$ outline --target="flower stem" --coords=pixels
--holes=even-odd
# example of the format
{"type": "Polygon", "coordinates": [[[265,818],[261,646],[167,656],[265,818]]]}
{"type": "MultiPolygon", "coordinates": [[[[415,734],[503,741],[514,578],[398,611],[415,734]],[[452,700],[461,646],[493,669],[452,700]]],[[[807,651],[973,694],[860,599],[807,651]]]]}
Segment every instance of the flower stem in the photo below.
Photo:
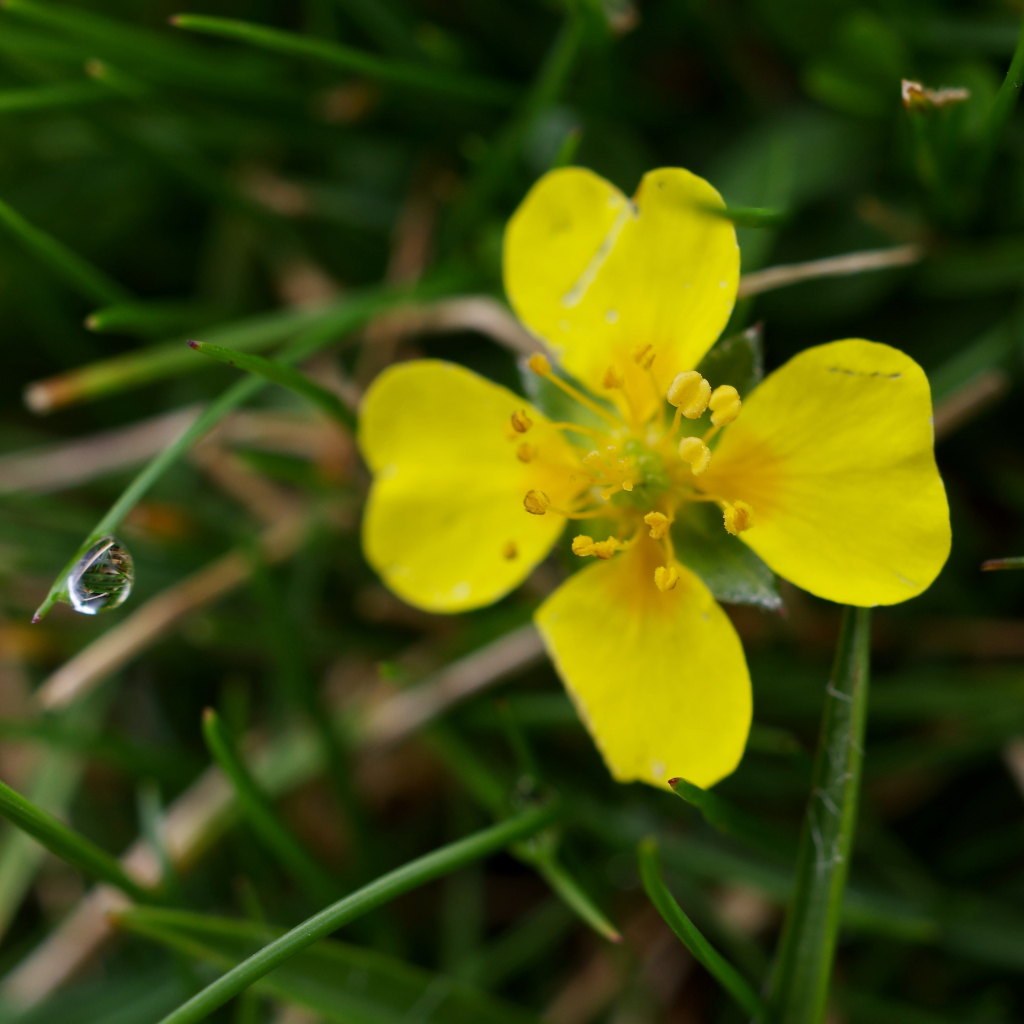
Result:
{"type": "Polygon", "coordinates": [[[870,642],[870,609],[846,607],[831,679],[828,685],[810,797],[798,851],[795,886],[781,941],[773,979],[770,1001],[777,1024],[818,1024],[824,1018],[856,818],[868,697],[870,642]]]}

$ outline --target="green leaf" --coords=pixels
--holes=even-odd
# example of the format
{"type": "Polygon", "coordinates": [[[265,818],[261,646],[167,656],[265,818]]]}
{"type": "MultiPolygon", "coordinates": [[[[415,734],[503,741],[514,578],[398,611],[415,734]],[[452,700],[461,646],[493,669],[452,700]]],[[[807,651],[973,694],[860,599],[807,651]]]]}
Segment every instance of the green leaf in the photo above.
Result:
{"type": "Polygon", "coordinates": [[[775,586],[775,576],[759,556],[740,539],[725,531],[721,510],[709,503],[691,502],[681,508],[671,531],[676,554],[680,562],[698,575],[716,598],[724,603],[751,604],[773,611],[782,609],[782,600],[775,586]]]}
{"type": "Polygon", "coordinates": [[[779,948],[770,1002],[779,1024],[820,1024],[825,1014],[856,821],[867,713],[870,657],[870,608],[846,608],[831,678],[826,688],[826,699],[810,797],[800,841],[794,889],[779,948]]]}
{"type": "Polygon", "coordinates": [[[756,324],[746,330],[721,339],[711,348],[696,368],[710,383],[713,388],[726,383],[736,388],[744,400],[764,376],[763,341],[763,332],[760,324],[756,324]]]}
{"type": "MultiPolygon", "coordinates": [[[[435,1024],[474,1024],[482,1020],[498,1024],[530,1024],[537,1017],[446,976],[434,974],[379,952],[326,938],[297,954],[254,985],[256,991],[306,1008],[322,1020],[342,1024],[387,1024],[428,1019],[435,1024]]],[[[259,924],[178,911],[152,913],[146,908],[135,908],[119,914],[116,921],[125,929],[223,969],[232,968],[283,932],[259,924]]]]}

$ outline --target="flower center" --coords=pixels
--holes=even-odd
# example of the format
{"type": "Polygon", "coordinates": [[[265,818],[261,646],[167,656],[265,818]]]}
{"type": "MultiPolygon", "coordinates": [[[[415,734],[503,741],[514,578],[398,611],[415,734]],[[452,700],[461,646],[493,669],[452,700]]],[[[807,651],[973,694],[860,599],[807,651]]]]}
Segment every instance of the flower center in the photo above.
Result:
{"type": "MultiPolygon", "coordinates": [[[[623,374],[611,366],[602,381],[615,407],[600,402],[557,376],[544,356],[535,354],[529,361],[530,369],[553,384],[595,416],[603,424],[600,428],[569,422],[549,424],[563,433],[579,459],[577,465],[565,470],[577,493],[567,508],[555,507],[545,492],[531,489],[523,499],[526,512],[537,516],[553,512],[570,519],[607,521],[607,535],[599,538],[582,534],[573,539],[572,550],[577,556],[607,559],[636,541],[644,530],[663,546],[666,564],[656,570],[653,582],[661,592],[671,591],[679,580],[670,528],[684,502],[713,502],[722,509],[724,529],[735,535],[753,526],[754,510],[744,501],[728,501],[702,488],[701,479],[713,459],[712,442],[720,430],[738,416],[742,403],[735,388],[726,384],[714,389],[696,370],[677,374],[666,392],[667,406],[643,420],[633,416],[628,397],[623,390],[623,374]],[[682,420],[696,421],[710,411],[711,426],[700,436],[690,435],[682,420]]],[[[525,463],[540,457],[528,436],[533,424],[524,410],[511,415],[511,436],[516,442],[516,456],[525,463]]],[[[649,346],[638,349],[633,358],[639,367],[648,373],[656,354],[649,346]]]]}

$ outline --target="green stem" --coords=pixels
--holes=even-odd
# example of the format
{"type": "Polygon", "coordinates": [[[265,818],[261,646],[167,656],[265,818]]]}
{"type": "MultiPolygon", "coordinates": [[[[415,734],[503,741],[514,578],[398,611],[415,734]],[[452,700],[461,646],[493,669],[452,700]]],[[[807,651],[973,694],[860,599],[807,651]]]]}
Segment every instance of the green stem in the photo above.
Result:
{"type": "Polygon", "coordinates": [[[679,906],[665,884],[661,872],[657,843],[652,837],[640,842],[637,855],[641,879],[648,897],[666,922],[684,945],[745,1011],[757,1020],[764,1022],[769,1020],[768,1009],[746,979],[709,943],[679,906]]]}
{"type": "Polygon", "coordinates": [[[309,401],[327,415],[353,433],[356,428],[356,417],[341,401],[336,395],[317,384],[301,372],[278,361],[201,341],[189,341],[188,345],[193,349],[212,358],[247,371],[270,382],[275,383],[292,391],[309,401]]]}
{"type": "Polygon", "coordinates": [[[542,829],[552,821],[558,812],[557,804],[549,804],[531,810],[492,827],[440,848],[379,878],[298,925],[219,978],[164,1018],[159,1024],[195,1024],[294,955],[371,910],[383,905],[400,895],[500,850],[512,843],[542,829]]]}
{"type": "Polygon", "coordinates": [[[770,1002],[780,1024],[819,1024],[825,1013],[856,820],[867,709],[870,655],[870,609],[846,607],[831,679],[828,685],[810,797],[800,841],[794,890],[779,949],[770,1002]]]}
{"type": "Polygon", "coordinates": [[[211,755],[232,784],[243,816],[292,877],[317,902],[337,899],[341,891],[338,884],[310,855],[279,816],[267,796],[253,778],[235,751],[234,746],[215,711],[208,707],[204,712],[202,725],[204,738],[211,755]]]}
{"type": "Polygon", "coordinates": [[[143,902],[154,901],[154,894],[140,885],[127,874],[117,860],[90,841],[32,803],[12,788],[0,781],[0,815],[36,840],[50,852],[88,875],[117,887],[133,899],[143,902]]]}

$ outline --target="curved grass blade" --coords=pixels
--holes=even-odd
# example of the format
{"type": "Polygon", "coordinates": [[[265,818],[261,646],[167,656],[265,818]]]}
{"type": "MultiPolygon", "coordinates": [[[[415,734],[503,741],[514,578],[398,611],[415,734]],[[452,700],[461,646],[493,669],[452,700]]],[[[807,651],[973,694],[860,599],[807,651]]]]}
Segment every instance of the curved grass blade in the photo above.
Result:
{"type": "Polygon", "coordinates": [[[535,833],[551,823],[558,813],[558,805],[551,803],[530,810],[497,825],[440,848],[379,878],[308,919],[268,944],[198,993],[162,1020],[159,1024],[195,1024],[290,958],[344,925],[404,893],[498,851],[515,842],[535,833]]]}
{"type": "Polygon", "coordinates": [[[501,82],[473,76],[457,74],[429,66],[392,58],[386,58],[326,40],[296,34],[241,20],[180,13],[171,18],[171,24],[184,29],[241,41],[277,53],[310,58],[381,81],[454,96],[486,104],[506,105],[515,101],[516,89],[501,82]]]}
{"type": "Polygon", "coordinates": [[[204,738],[211,755],[229,780],[235,792],[241,812],[250,825],[298,884],[319,902],[335,900],[342,894],[339,885],[311,856],[276,812],[270,801],[238,756],[233,744],[215,711],[208,707],[203,714],[202,726],[204,738]]]}
{"type": "Polygon", "coordinates": [[[336,395],[312,381],[301,372],[283,363],[263,357],[200,341],[188,341],[189,347],[214,359],[247,371],[270,382],[275,383],[292,391],[309,401],[327,415],[352,432],[356,431],[357,421],[355,416],[336,395]]]}
{"type": "Polygon", "coordinates": [[[714,207],[708,206],[705,210],[715,216],[732,221],[737,227],[756,228],[776,227],[785,223],[789,217],[789,211],[779,208],[743,207],[714,207]]]}
{"type": "Polygon", "coordinates": [[[640,842],[637,853],[640,875],[647,895],[667,924],[691,953],[714,977],[746,1013],[762,1023],[770,1020],[768,1009],[752,987],[729,962],[711,946],[682,910],[669,891],[662,878],[657,845],[652,837],[640,842]]]}
{"type": "Polygon", "coordinates": [[[1007,125],[1016,107],[1024,80],[1024,18],[1021,19],[1017,41],[1009,69],[991,107],[983,134],[982,143],[979,153],[977,174],[981,178],[988,169],[1007,125]]]}
{"type": "Polygon", "coordinates": [[[130,300],[132,296],[126,289],[55,238],[32,224],[4,201],[0,199],[0,224],[24,247],[81,295],[90,301],[110,305],[130,300]]]}
{"type": "Polygon", "coordinates": [[[5,114],[51,108],[60,108],[112,99],[110,90],[96,83],[85,81],[72,81],[39,86],[13,89],[0,90],[0,114],[5,114]]]}
{"type": "Polygon", "coordinates": [[[867,712],[870,654],[870,609],[846,607],[830,683],[826,689],[826,699],[810,797],[800,841],[794,889],[774,971],[770,1004],[779,1024],[819,1024],[825,1013],[855,826],[867,712]]]}
{"type": "Polygon", "coordinates": [[[144,902],[153,901],[155,895],[134,881],[124,870],[117,860],[90,841],[32,803],[12,788],[0,781],[0,815],[36,840],[53,854],[88,875],[113,885],[132,898],[144,902]]]}
{"type": "MultiPolygon", "coordinates": [[[[155,482],[198,440],[217,424],[224,416],[259,392],[266,382],[263,378],[251,376],[240,381],[212,402],[184,433],[145,466],[85,539],[51,586],[49,593],[34,615],[33,622],[38,622],[63,595],[67,575],[85,551],[100,538],[117,530],[124,518],[155,482]]],[[[345,304],[295,338],[279,357],[283,363],[298,362],[310,356],[342,335],[354,329],[385,307],[400,302],[408,293],[374,292],[363,300],[345,304]]]]}

